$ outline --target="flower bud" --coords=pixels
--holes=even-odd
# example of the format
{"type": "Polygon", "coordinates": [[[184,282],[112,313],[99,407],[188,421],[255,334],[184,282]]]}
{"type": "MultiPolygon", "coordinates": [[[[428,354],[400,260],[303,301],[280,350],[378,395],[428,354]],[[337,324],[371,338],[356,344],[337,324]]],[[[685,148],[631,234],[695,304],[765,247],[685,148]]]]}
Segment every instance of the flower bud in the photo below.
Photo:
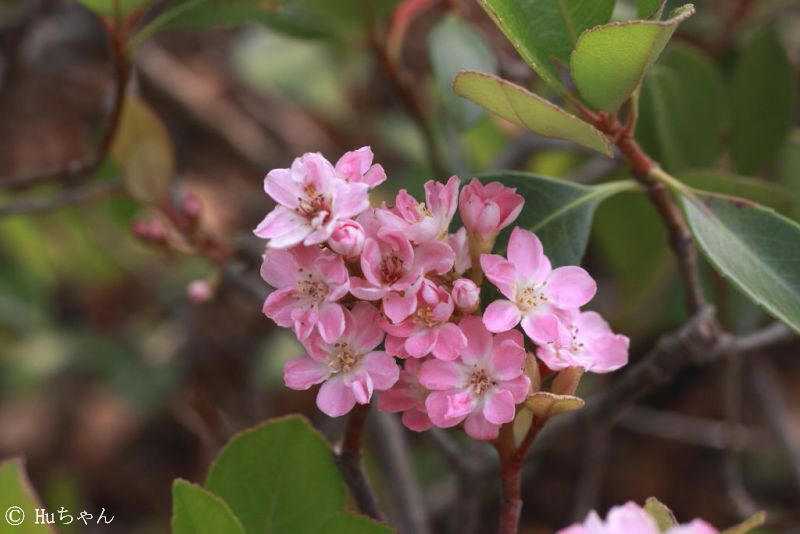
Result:
{"type": "Polygon", "coordinates": [[[209,301],[213,294],[213,291],[210,282],[205,279],[198,279],[189,283],[187,287],[187,295],[190,301],[195,304],[199,304],[209,301]]]}
{"type": "Polygon", "coordinates": [[[514,221],[522,210],[524,199],[514,188],[505,186],[498,182],[492,182],[484,185],[474,178],[470,183],[463,187],[460,194],[459,205],[460,216],[468,232],[484,241],[493,241],[499,232],[514,221]]]}
{"type": "Polygon", "coordinates": [[[133,222],[131,229],[133,235],[142,240],[154,243],[160,243],[166,241],[166,230],[161,220],[156,218],[149,219],[140,219],[133,222]]]}
{"type": "Polygon", "coordinates": [[[203,208],[202,203],[197,195],[192,192],[186,192],[182,197],[180,203],[181,212],[189,219],[193,221],[197,220],[199,217],[203,208]]]}
{"type": "Polygon", "coordinates": [[[341,222],[333,232],[327,242],[329,247],[335,252],[347,258],[353,258],[360,255],[364,245],[365,239],[365,234],[361,225],[357,222],[353,220],[346,220],[341,222]]]}
{"type": "Polygon", "coordinates": [[[466,313],[471,313],[477,310],[480,302],[480,288],[470,279],[462,278],[455,281],[451,292],[451,296],[456,307],[460,311],[466,313]]]}

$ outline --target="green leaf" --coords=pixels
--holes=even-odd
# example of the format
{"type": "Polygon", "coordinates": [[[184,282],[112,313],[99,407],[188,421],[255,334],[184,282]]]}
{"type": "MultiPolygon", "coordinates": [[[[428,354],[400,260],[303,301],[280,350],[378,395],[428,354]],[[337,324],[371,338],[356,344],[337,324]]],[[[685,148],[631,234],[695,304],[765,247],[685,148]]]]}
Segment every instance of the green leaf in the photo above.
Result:
{"type": "Polygon", "coordinates": [[[554,60],[566,66],[569,61],[569,56],[578,38],[584,30],[605,23],[609,20],[614,7],[614,0],[480,0],[483,7],[508,38],[526,62],[549,84],[560,91],[564,91],[554,60]]]}
{"type": "Polygon", "coordinates": [[[666,3],[666,0],[636,0],[637,16],[641,19],[659,19],[666,3]]]}
{"type": "Polygon", "coordinates": [[[432,30],[429,40],[429,52],[434,78],[445,108],[459,125],[468,125],[474,122],[483,114],[483,110],[474,104],[454,96],[452,90],[453,81],[460,70],[471,69],[494,73],[497,68],[497,61],[480,34],[473,30],[471,26],[455,15],[448,15],[432,30]]]}
{"type": "Polygon", "coordinates": [[[694,8],[690,3],[674,11],[671,19],[664,21],[632,21],[611,23],[588,30],[581,35],[571,56],[571,73],[577,88],[584,100],[595,109],[614,112],[631,96],[640,84],[650,66],[656,61],[679,24],[694,13],[694,8]]]}
{"type": "Polygon", "coordinates": [[[26,475],[22,460],[17,457],[3,462],[0,466],[0,509],[3,514],[11,513],[0,520],[4,526],[2,530],[22,534],[52,534],[52,530],[48,526],[34,523],[36,509],[42,507],[26,475]],[[14,521],[21,520],[20,525],[8,525],[9,520],[14,521]],[[8,512],[12,507],[17,507],[21,511],[8,512]]]}
{"type": "Polygon", "coordinates": [[[688,222],[699,245],[716,269],[728,278],[742,291],[772,314],[800,332],[800,225],[769,209],[743,199],[713,194],[681,195],[688,222]]]}
{"type": "Polygon", "coordinates": [[[378,523],[366,517],[354,515],[342,512],[335,516],[329,521],[325,523],[324,527],[321,532],[328,534],[391,534],[395,531],[386,525],[378,523]]]}
{"type": "Polygon", "coordinates": [[[738,525],[727,529],[722,532],[722,534],[746,534],[763,525],[766,520],[766,516],[765,512],[761,511],[755,514],[738,525]]]}
{"type": "Polygon", "coordinates": [[[605,199],[619,192],[636,189],[636,184],[631,181],[616,181],[593,186],[587,186],[521,172],[488,173],[478,177],[484,182],[499,181],[506,185],[516,187],[518,192],[525,198],[526,205],[516,222],[517,225],[536,233],[542,242],[545,253],[550,259],[554,267],[565,265],[576,265],[580,263],[585,251],[595,209],[605,199]]]}
{"type": "Polygon", "coordinates": [[[723,173],[715,171],[694,171],[676,176],[680,181],[696,189],[744,198],[774,209],[784,215],[790,214],[796,201],[788,189],[777,184],[758,179],[723,173]]]}
{"type": "Polygon", "coordinates": [[[678,523],[672,511],[664,504],[654,497],[649,497],[645,503],[644,509],[656,522],[660,531],[664,532],[673,527],[677,526],[678,523]]]}
{"type": "Polygon", "coordinates": [[[248,534],[276,533],[283,532],[318,534],[325,531],[325,524],[334,520],[343,509],[346,499],[346,489],[328,444],[301,416],[291,416],[273,421],[241,433],[228,443],[210,469],[206,486],[211,491],[225,500],[242,523],[248,534]]]}
{"type": "Polygon", "coordinates": [[[733,125],[730,142],[731,152],[737,171],[744,174],[755,174],[774,159],[784,142],[791,126],[796,99],[795,75],[784,48],[773,30],[765,29],[756,34],[749,43],[736,66],[732,89],[733,125]]]}
{"type": "Polygon", "coordinates": [[[488,109],[503,118],[543,136],[569,140],[610,156],[612,152],[611,145],[605,135],[591,125],[540,97],[517,85],[492,75],[471,71],[465,71],[458,74],[453,84],[454,92],[488,109]]]}
{"type": "Polygon", "coordinates": [[[165,125],[147,103],[136,96],[129,94],[125,100],[118,130],[111,148],[112,157],[121,170],[127,190],[132,197],[142,202],[157,203],[167,197],[175,172],[174,148],[165,125]]]}
{"type": "Polygon", "coordinates": [[[690,168],[710,167],[718,161],[722,151],[722,140],[729,114],[724,82],[714,63],[704,54],[695,48],[685,45],[677,44],[670,47],[664,54],[659,64],[654,66],[643,83],[640,100],[640,116],[637,128],[637,137],[649,154],[661,163],[666,170],[676,172],[690,168]]]}
{"type": "Polygon", "coordinates": [[[173,512],[171,525],[173,534],[244,534],[244,528],[227,504],[221,499],[199,486],[183,480],[176,480],[172,486],[173,512]]]}
{"type": "Polygon", "coordinates": [[[84,6],[102,16],[114,16],[117,8],[115,4],[119,4],[119,12],[123,17],[138,9],[147,7],[153,0],[78,0],[84,6]]]}

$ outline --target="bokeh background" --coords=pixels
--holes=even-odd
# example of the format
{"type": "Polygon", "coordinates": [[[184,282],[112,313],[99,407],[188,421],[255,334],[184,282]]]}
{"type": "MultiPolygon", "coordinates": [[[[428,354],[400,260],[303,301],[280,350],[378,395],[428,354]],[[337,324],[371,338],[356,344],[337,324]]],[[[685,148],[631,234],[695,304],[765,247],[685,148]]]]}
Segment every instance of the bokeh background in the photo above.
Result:
{"type": "MultiPolygon", "coordinates": [[[[273,416],[301,411],[334,440],[342,424],[315,411],[314,392],[288,391],[281,382],[281,363],[302,351],[292,337],[260,314],[267,288],[257,276],[262,244],[250,232],[272,206],[261,188],[264,173],[307,151],[320,151],[334,161],[345,151],[370,144],[391,178],[375,195],[388,200],[398,187],[418,191],[423,180],[506,168],[591,184],[626,174],[622,163],[523,132],[452,95],[449,82],[461,67],[493,71],[526,86],[546,91],[474,0],[396,2],[391,0],[195,2],[173,18],[158,18],[179,2],[122,1],[130,37],[116,53],[108,37],[115,20],[112,1],[4,0],[0,2],[0,457],[23,456],[35,487],[49,508],[110,509],[117,519],[99,532],[146,533],[168,531],[171,480],[178,477],[201,481],[213,456],[232,434],[273,416]],[[114,147],[106,133],[117,109],[120,53],[130,61],[126,93],[137,113],[119,120],[114,147]],[[157,19],[156,32],[136,33],[157,19]]],[[[549,532],[596,508],[656,495],[685,520],[699,516],[726,527],[759,508],[771,512],[767,532],[800,532],[800,343],[688,371],[633,409],[613,428],[577,428],[532,460],[525,486],[524,532],[549,532]]],[[[796,84],[800,54],[800,2],[788,0],[699,0],[696,16],[681,28],[643,90],[639,140],[669,170],[723,191],[734,187],[723,178],[736,173],[753,178],[747,188],[733,190],[795,217],[800,211],[800,145],[796,84]]],[[[625,193],[599,208],[585,262],[599,280],[600,291],[592,306],[632,339],[633,362],[662,334],[685,320],[675,268],[657,216],[641,196],[625,193]]],[[[436,438],[405,434],[436,532],[486,532],[495,519],[499,489],[489,448],[467,443],[457,431],[448,433],[480,473],[468,482],[454,475],[436,438]]],[[[768,322],[766,315],[707,268],[706,287],[728,328],[743,333],[768,322]]],[[[373,426],[367,442],[367,467],[390,518],[399,502],[385,476],[384,427],[373,426]]],[[[579,393],[588,396],[613,380],[613,376],[586,377],[579,393]]],[[[635,16],[635,2],[618,1],[615,18],[635,16]]],[[[93,532],[71,526],[61,532],[93,532]]]]}

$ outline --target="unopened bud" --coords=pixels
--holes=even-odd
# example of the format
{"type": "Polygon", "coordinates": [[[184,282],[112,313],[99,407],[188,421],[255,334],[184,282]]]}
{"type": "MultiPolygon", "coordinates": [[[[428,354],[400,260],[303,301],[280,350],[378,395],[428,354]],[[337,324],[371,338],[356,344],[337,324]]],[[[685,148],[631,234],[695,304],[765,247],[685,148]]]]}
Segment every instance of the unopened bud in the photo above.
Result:
{"type": "Polygon", "coordinates": [[[480,288],[471,280],[462,277],[454,282],[451,294],[454,304],[459,311],[466,313],[472,313],[478,309],[480,301],[480,288]]]}
{"type": "Polygon", "coordinates": [[[195,304],[200,304],[208,301],[213,295],[213,290],[209,281],[205,279],[197,279],[188,284],[187,289],[187,295],[190,301],[195,304]]]}
{"type": "Polygon", "coordinates": [[[358,222],[351,220],[345,220],[339,224],[333,232],[328,240],[328,246],[335,252],[347,258],[353,258],[359,256],[362,252],[365,240],[365,234],[363,228],[358,222]]]}

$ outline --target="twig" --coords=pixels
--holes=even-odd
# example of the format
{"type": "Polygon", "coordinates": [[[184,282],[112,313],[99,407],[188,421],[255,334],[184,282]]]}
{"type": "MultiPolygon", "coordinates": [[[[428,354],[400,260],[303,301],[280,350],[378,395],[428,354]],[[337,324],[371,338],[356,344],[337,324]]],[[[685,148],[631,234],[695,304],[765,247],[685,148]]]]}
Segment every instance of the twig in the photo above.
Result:
{"type": "Polygon", "coordinates": [[[130,68],[125,50],[125,36],[110,28],[108,35],[114,69],[115,85],[113,103],[103,135],[92,158],[87,161],[75,163],[64,168],[53,171],[38,174],[13,177],[0,181],[0,189],[14,189],[29,188],[43,183],[57,181],[69,181],[90,176],[96,172],[107,158],[118,129],[124,105],[128,82],[130,68]]]}
{"type": "Polygon", "coordinates": [[[345,480],[360,511],[371,518],[380,521],[384,519],[377,505],[376,499],[361,467],[361,455],[362,437],[365,424],[369,411],[369,405],[357,405],[350,413],[347,420],[343,440],[339,451],[336,455],[336,460],[345,480]]]}
{"type": "Polygon", "coordinates": [[[427,512],[421,491],[413,471],[413,466],[409,454],[408,445],[403,429],[394,415],[383,412],[377,412],[372,420],[375,434],[378,439],[373,440],[376,444],[390,482],[388,489],[393,495],[396,504],[393,508],[397,516],[396,521],[400,533],[427,534],[431,532],[428,523],[427,512]]]}
{"type": "Polygon", "coordinates": [[[535,420],[520,444],[514,448],[513,428],[509,424],[501,428],[501,434],[496,446],[501,460],[501,478],[502,494],[501,507],[497,534],[518,534],[519,524],[523,504],[521,491],[522,487],[522,469],[526,455],[532,444],[542,429],[545,420],[535,420]]]}
{"type": "Polygon", "coordinates": [[[118,192],[123,189],[122,181],[115,180],[109,181],[94,182],[61,191],[50,197],[23,199],[10,202],[0,207],[0,218],[9,216],[34,214],[54,211],[69,206],[86,203],[118,192]]]}

